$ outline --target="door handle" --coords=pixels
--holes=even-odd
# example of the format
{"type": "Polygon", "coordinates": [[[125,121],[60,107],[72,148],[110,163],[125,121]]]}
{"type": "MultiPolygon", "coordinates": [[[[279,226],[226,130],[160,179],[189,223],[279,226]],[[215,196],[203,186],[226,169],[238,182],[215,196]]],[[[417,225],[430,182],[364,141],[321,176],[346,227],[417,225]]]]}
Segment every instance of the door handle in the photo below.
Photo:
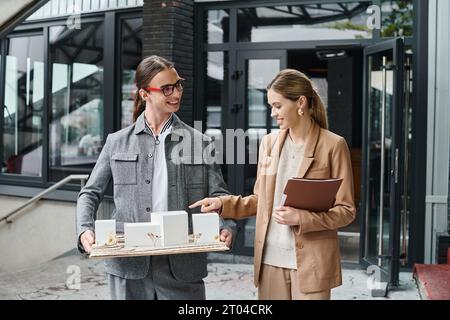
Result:
{"type": "Polygon", "coordinates": [[[395,150],[395,161],[394,172],[395,184],[399,183],[398,182],[399,162],[399,150],[397,147],[395,150]]]}
{"type": "MultiPolygon", "coordinates": [[[[387,63],[387,57],[383,56],[382,75],[382,81],[381,122],[381,149],[380,182],[380,199],[379,206],[380,204],[379,217],[379,230],[378,253],[378,257],[382,256],[383,256],[383,244],[384,240],[383,237],[384,233],[383,229],[384,225],[384,216],[383,218],[384,210],[384,187],[385,179],[384,181],[385,165],[386,141],[385,142],[386,126],[386,99],[387,87],[386,89],[387,81],[387,71],[386,67],[387,63]]],[[[381,267],[382,265],[382,259],[378,258],[378,266],[381,267]]]]}
{"type": "Polygon", "coordinates": [[[392,170],[390,172],[391,177],[394,177],[395,184],[399,183],[398,182],[398,168],[399,154],[399,150],[397,147],[395,150],[394,162],[394,166],[392,170]]]}

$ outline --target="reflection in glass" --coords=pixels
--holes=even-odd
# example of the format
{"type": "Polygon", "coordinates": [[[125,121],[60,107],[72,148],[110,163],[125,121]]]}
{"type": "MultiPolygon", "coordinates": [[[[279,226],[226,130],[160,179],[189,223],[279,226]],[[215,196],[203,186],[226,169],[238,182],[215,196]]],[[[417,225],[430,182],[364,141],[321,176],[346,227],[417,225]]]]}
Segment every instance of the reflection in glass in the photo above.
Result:
{"type": "MultiPolygon", "coordinates": [[[[259,145],[264,135],[266,135],[273,126],[273,122],[270,116],[270,109],[267,100],[267,86],[270,82],[279,72],[281,67],[281,63],[280,59],[248,59],[246,62],[247,75],[246,90],[246,95],[247,99],[246,104],[248,108],[248,128],[247,126],[248,139],[246,149],[245,184],[245,195],[252,194],[254,185],[256,181],[257,167],[255,159],[257,159],[259,145]]],[[[255,225],[255,217],[246,220],[244,228],[244,245],[248,247],[253,247],[254,243],[255,225]]]]}
{"type": "MultiPolygon", "coordinates": [[[[205,134],[215,139],[215,156],[220,162],[225,161],[224,146],[225,143],[223,139],[222,130],[223,123],[222,120],[222,114],[224,109],[227,105],[228,88],[226,78],[227,80],[228,64],[228,54],[225,52],[208,52],[207,57],[207,70],[205,81],[205,104],[207,112],[206,119],[206,130],[205,134]]],[[[224,179],[227,180],[226,164],[222,168],[224,179]]]]}
{"type": "Polygon", "coordinates": [[[382,3],[382,36],[385,37],[412,36],[413,34],[413,0],[383,0],[382,3]]]}
{"type": "Polygon", "coordinates": [[[248,60],[248,89],[247,93],[248,97],[248,115],[249,121],[248,126],[249,128],[258,127],[266,127],[268,117],[270,114],[270,109],[268,109],[267,98],[267,92],[266,88],[272,79],[276,76],[280,69],[280,59],[259,59],[257,60],[248,60]]]}
{"type": "Polygon", "coordinates": [[[3,132],[3,150],[2,173],[19,174],[29,176],[42,176],[42,148],[43,130],[42,126],[44,87],[44,65],[43,58],[44,54],[43,37],[40,35],[36,36],[10,38],[6,60],[3,132]]]}
{"type": "Polygon", "coordinates": [[[323,4],[312,4],[280,6],[238,9],[238,41],[260,42],[279,41],[291,41],[353,39],[368,39],[372,38],[372,32],[367,25],[367,21],[369,17],[366,10],[373,2],[353,2],[355,3],[323,4]]]}
{"type": "Polygon", "coordinates": [[[222,124],[222,107],[226,105],[224,100],[227,94],[227,87],[224,81],[224,74],[228,58],[227,53],[221,52],[208,52],[207,59],[207,66],[206,91],[205,100],[207,112],[207,128],[221,128],[222,124]]]}
{"type": "Polygon", "coordinates": [[[132,19],[125,19],[121,21],[121,61],[122,65],[121,108],[122,115],[121,120],[121,127],[124,128],[128,126],[132,123],[132,116],[134,104],[134,99],[137,89],[134,82],[136,69],[142,58],[142,18],[136,18],[132,19]]]}
{"type": "Polygon", "coordinates": [[[316,90],[320,97],[323,103],[326,110],[328,109],[328,78],[311,77],[312,83],[313,81],[313,86],[316,90]]]}
{"type": "Polygon", "coordinates": [[[52,68],[52,83],[50,137],[50,155],[49,159],[50,165],[50,176],[52,180],[60,179],[62,174],[68,166],[79,166],[95,164],[102,147],[103,141],[103,41],[104,32],[103,22],[95,22],[93,23],[83,23],[82,29],[71,29],[65,26],[50,27],[50,49],[52,68]]]}
{"type": "Polygon", "coordinates": [[[249,139],[247,147],[246,176],[245,191],[247,195],[253,193],[253,188],[256,178],[257,164],[251,164],[250,159],[256,159],[258,154],[258,148],[252,148],[248,146],[259,146],[259,142],[262,138],[274,124],[273,120],[270,116],[270,107],[267,102],[267,92],[266,87],[270,82],[279,72],[281,67],[281,63],[279,59],[248,59],[246,64],[247,72],[246,94],[247,98],[246,106],[248,107],[248,127],[249,139]]]}
{"type": "Polygon", "coordinates": [[[206,14],[207,23],[206,24],[208,29],[207,32],[207,37],[208,37],[206,42],[210,44],[219,43],[224,43],[229,41],[229,10],[208,10],[206,14]]]}

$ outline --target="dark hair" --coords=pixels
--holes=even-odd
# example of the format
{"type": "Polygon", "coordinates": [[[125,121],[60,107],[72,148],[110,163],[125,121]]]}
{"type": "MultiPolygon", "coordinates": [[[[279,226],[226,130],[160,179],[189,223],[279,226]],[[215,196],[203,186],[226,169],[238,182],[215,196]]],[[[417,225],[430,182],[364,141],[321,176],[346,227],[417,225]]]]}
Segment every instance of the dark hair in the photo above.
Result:
{"type": "Polygon", "coordinates": [[[314,88],[311,80],[303,73],[294,69],[285,69],[278,73],[278,74],[267,87],[267,90],[272,89],[282,95],[289,100],[296,101],[302,96],[307,97],[309,102],[309,111],[312,118],[321,128],[328,129],[328,121],[326,111],[322,99],[314,88]]]}
{"type": "Polygon", "coordinates": [[[156,55],[152,55],[142,60],[137,67],[135,77],[135,83],[137,88],[134,101],[133,116],[133,123],[138,118],[145,109],[145,101],[142,100],[138,90],[145,88],[158,73],[164,70],[168,70],[174,68],[174,64],[166,59],[162,57],[156,55]]]}

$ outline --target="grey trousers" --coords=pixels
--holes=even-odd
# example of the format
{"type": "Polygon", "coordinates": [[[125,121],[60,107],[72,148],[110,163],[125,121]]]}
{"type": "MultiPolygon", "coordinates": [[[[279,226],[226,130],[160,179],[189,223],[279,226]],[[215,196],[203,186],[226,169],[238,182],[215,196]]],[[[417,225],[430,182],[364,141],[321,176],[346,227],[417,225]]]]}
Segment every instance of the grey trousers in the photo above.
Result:
{"type": "Polygon", "coordinates": [[[169,260],[167,256],[150,256],[150,266],[149,271],[146,277],[142,279],[125,279],[111,274],[107,274],[111,298],[113,300],[205,300],[205,286],[203,280],[196,282],[183,282],[174,278],[170,269],[169,260]]]}

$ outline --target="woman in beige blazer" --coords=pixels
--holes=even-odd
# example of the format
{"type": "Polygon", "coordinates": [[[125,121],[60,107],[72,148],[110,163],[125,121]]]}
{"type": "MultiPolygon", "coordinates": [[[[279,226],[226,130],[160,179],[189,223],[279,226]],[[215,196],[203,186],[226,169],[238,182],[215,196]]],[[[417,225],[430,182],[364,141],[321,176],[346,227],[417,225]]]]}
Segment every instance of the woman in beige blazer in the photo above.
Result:
{"type": "Polygon", "coordinates": [[[254,280],[260,299],[329,299],[331,289],[342,284],[341,266],[337,230],[351,223],[355,218],[354,191],[350,153],[345,139],[329,131],[325,108],[310,79],[298,70],[287,69],[280,72],[268,86],[268,101],[271,107],[271,116],[276,119],[280,128],[279,132],[266,135],[261,142],[259,154],[257,178],[252,195],[246,197],[238,196],[223,196],[216,198],[206,198],[191,205],[192,208],[202,205],[201,212],[219,211],[223,218],[241,219],[256,215],[256,231],[254,247],[254,280]],[[333,206],[328,212],[313,212],[289,207],[279,206],[283,189],[288,179],[294,176],[305,178],[344,178],[333,206]]]}

